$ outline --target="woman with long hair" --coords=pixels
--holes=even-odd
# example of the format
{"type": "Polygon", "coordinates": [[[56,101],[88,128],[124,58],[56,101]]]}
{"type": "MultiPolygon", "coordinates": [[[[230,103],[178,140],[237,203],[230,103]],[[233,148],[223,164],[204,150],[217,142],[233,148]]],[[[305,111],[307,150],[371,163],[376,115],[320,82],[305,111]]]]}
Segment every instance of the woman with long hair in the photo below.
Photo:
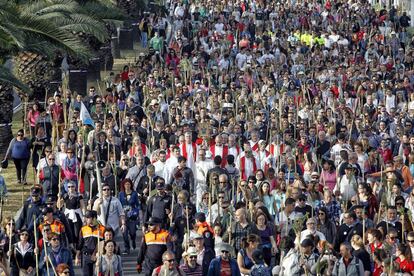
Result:
{"type": "Polygon", "coordinates": [[[28,274],[32,273],[36,266],[35,258],[34,249],[32,245],[29,241],[29,231],[25,229],[22,229],[19,234],[19,241],[13,245],[10,251],[11,257],[10,255],[11,263],[10,262],[11,270],[11,276],[17,276],[21,275],[25,273],[28,274]]]}
{"type": "Polygon", "coordinates": [[[364,242],[362,238],[358,235],[354,235],[351,239],[351,245],[354,250],[353,252],[353,256],[357,257],[360,261],[361,259],[364,268],[364,272],[366,276],[369,276],[371,273],[371,259],[369,254],[366,250],[364,246],[364,242]]]}
{"type": "Polygon", "coordinates": [[[126,215],[126,221],[127,229],[123,233],[125,248],[126,253],[129,254],[130,246],[130,240],[132,243],[132,248],[135,249],[136,247],[136,227],[139,222],[139,202],[138,193],[133,190],[133,184],[131,180],[127,178],[121,182],[121,191],[118,196],[126,215]]]}
{"type": "Polygon", "coordinates": [[[69,148],[71,148],[75,147],[77,140],[77,133],[74,129],[70,129],[68,132],[67,144],[69,148]]]}
{"type": "Polygon", "coordinates": [[[34,137],[36,132],[36,121],[40,114],[39,108],[39,104],[36,100],[36,103],[35,101],[27,114],[27,123],[28,123],[30,127],[30,131],[31,137],[34,137]]]}
{"type": "Polygon", "coordinates": [[[256,187],[258,187],[258,189],[265,180],[266,182],[266,179],[264,171],[262,169],[258,169],[258,171],[257,169],[255,173],[256,181],[256,187]]]}
{"type": "Polygon", "coordinates": [[[412,261],[412,256],[411,249],[408,245],[404,244],[398,244],[396,250],[395,254],[398,258],[394,261],[399,265],[400,270],[404,273],[408,273],[412,275],[414,271],[414,261],[412,261]]]}
{"type": "Polygon", "coordinates": [[[324,160],[324,161],[322,165],[322,171],[320,177],[320,183],[323,187],[327,187],[332,192],[337,182],[336,177],[335,163],[331,160],[324,160]]]}
{"type": "Polygon", "coordinates": [[[115,250],[116,246],[115,242],[112,240],[108,240],[104,242],[103,250],[103,254],[100,257],[96,264],[99,268],[99,272],[98,276],[122,276],[123,274],[122,263],[121,258],[120,256],[115,254],[115,250]]]}
{"type": "Polygon", "coordinates": [[[273,196],[275,200],[276,208],[276,210],[280,210],[283,206],[284,208],[284,203],[287,197],[286,194],[287,194],[286,183],[285,181],[280,181],[279,183],[272,192],[273,196]]]}
{"type": "Polygon", "coordinates": [[[276,214],[278,209],[277,208],[275,198],[270,192],[270,184],[266,181],[264,181],[259,188],[258,195],[259,193],[259,198],[263,203],[272,217],[275,217],[276,214]]]}
{"type": "Polygon", "coordinates": [[[370,219],[373,219],[375,215],[378,211],[378,202],[376,196],[373,194],[371,186],[365,183],[362,183],[358,184],[358,194],[359,204],[364,206],[367,210],[367,214],[370,219]]]}
{"type": "Polygon", "coordinates": [[[245,238],[243,238],[242,243],[242,249],[238,252],[237,257],[237,261],[240,271],[243,275],[249,275],[252,267],[253,267],[254,263],[253,262],[252,254],[255,249],[257,249],[261,241],[260,242],[260,237],[254,234],[250,234],[245,238]]]}
{"type": "Polygon", "coordinates": [[[371,254],[377,249],[382,249],[383,247],[383,236],[380,230],[372,228],[367,230],[367,241],[368,239],[367,251],[371,254]]]}
{"type": "Polygon", "coordinates": [[[268,222],[267,216],[262,212],[258,212],[254,220],[254,223],[252,229],[252,233],[253,233],[260,237],[261,241],[260,246],[263,249],[264,259],[267,265],[271,265],[271,257],[276,254],[275,228],[274,224],[268,222]]]}
{"type": "Polygon", "coordinates": [[[318,211],[318,221],[317,219],[318,225],[317,224],[318,231],[319,231],[324,234],[326,239],[329,244],[334,244],[334,243],[336,236],[337,231],[335,223],[332,221],[326,208],[327,207],[321,207],[318,211]]]}

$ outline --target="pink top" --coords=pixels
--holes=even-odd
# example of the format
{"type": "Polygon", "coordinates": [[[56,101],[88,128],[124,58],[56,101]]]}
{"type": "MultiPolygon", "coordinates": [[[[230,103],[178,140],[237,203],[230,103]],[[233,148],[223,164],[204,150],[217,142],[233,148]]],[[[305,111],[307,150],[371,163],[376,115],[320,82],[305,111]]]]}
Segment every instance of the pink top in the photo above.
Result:
{"type": "Polygon", "coordinates": [[[336,173],[334,169],[331,173],[324,170],[323,170],[321,174],[320,180],[320,184],[329,188],[329,190],[333,192],[333,190],[336,184],[336,173]]]}
{"type": "Polygon", "coordinates": [[[34,127],[36,125],[36,121],[40,114],[40,112],[38,111],[29,110],[27,117],[27,119],[31,127],[34,127]]]}

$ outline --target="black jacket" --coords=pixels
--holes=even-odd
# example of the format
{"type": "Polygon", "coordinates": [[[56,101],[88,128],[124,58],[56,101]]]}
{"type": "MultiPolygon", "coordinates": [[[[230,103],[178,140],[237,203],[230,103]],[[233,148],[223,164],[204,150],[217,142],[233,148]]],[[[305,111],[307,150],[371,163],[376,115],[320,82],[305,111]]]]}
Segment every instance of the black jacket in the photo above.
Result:
{"type": "Polygon", "coordinates": [[[335,242],[335,250],[338,251],[340,246],[343,242],[350,242],[352,237],[355,235],[358,235],[362,237],[363,233],[363,227],[361,223],[360,222],[356,222],[355,224],[351,226],[351,227],[345,224],[342,224],[338,229],[335,242]]]}

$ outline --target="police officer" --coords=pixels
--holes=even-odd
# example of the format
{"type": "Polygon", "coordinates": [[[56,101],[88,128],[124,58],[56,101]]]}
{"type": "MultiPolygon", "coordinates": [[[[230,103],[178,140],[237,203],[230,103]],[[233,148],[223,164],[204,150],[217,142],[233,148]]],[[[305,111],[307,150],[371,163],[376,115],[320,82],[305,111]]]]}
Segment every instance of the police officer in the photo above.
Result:
{"type": "Polygon", "coordinates": [[[97,222],[97,212],[92,210],[88,210],[85,215],[86,221],[86,225],[82,227],[79,236],[79,242],[77,246],[77,250],[76,254],[75,265],[79,265],[81,256],[82,256],[82,267],[83,275],[86,276],[94,275],[93,270],[98,256],[98,239],[103,240],[104,235],[105,227],[97,222]]]}
{"type": "MultiPolygon", "coordinates": [[[[149,199],[145,215],[144,221],[148,221],[150,217],[158,218],[162,222],[166,223],[171,207],[171,196],[166,193],[165,186],[165,182],[162,178],[158,178],[156,187],[157,189],[157,194],[153,196],[149,199]]],[[[145,227],[144,230],[145,233],[145,227]]]]}
{"type": "Polygon", "coordinates": [[[145,233],[141,244],[141,248],[138,253],[137,264],[137,272],[140,273],[143,271],[146,276],[150,276],[155,268],[159,266],[163,263],[162,256],[164,252],[171,249],[170,237],[169,232],[161,228],[162,220],[156,217],[151,217],[147,223],[149,231],[145,233]]]}
{"type": "Polygon", "coordinates": [[[39,185],[35,185],[31,189],[31,197],[24,203],[22,211],[16,223],[16,229],[20,229],[25,228],[30,230],[28,231],[32,231],[34,222],[32,218],[41,216],[43,208],[45,207],[44,203],[42,199],[42,187],[39,185]]]}

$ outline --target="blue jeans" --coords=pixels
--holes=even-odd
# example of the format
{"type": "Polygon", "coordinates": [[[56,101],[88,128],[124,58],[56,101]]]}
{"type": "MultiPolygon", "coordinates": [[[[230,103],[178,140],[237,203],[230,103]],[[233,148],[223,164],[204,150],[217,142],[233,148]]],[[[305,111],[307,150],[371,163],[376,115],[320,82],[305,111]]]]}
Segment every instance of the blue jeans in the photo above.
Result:
{"type": "Polygon", "coordinates": [[[147,48],[148,34],[145,32],[141,32],[141,45],[143,48],[147,48]]]}

